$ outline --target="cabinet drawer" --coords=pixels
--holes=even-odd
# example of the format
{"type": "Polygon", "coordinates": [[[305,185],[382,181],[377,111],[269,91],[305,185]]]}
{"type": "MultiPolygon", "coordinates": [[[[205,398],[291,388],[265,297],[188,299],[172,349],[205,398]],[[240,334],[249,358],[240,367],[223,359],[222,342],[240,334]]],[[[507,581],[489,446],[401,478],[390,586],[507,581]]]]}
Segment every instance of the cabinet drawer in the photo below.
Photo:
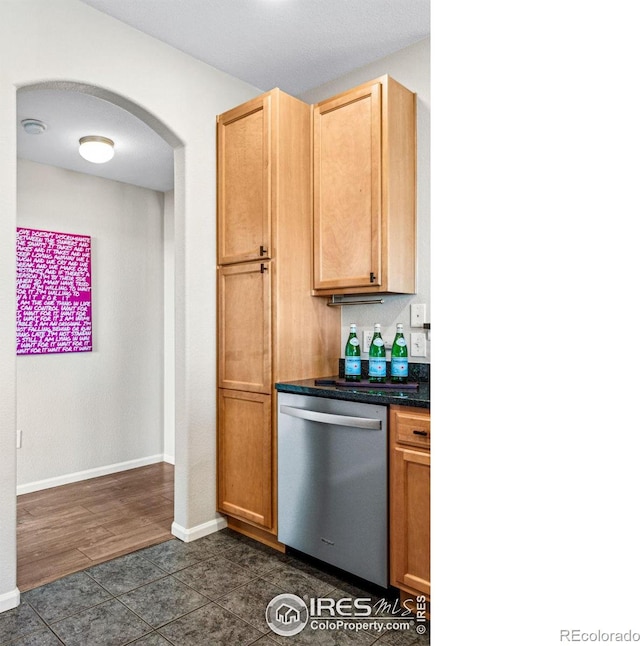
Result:
{"type": "Polygon", "coordinates": [[[430,412],[413,408],[391,407],[392,427],[395,432],[393,437],[394,441],[401,444],[405,444],[430,450],[430,412]]]}

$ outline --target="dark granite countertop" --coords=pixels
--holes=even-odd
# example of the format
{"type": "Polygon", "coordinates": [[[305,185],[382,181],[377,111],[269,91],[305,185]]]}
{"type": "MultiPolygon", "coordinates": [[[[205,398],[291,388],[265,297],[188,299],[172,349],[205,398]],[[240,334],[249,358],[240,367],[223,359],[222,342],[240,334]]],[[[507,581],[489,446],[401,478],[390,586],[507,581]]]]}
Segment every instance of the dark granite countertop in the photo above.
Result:
{"type": "MultiPolygon", "coordinates": [[[[391,390],[376,390],[373,384],[370,388],[338,387],[334,385],[316,385],[316,379],[309,379],[297,381],[275,383],[276,391],[300,394],[358,402],[387,405],[399,405],[412,406],[430,409],[430,390],[428,382],[420,382],[418,390],[401,390],[400,388],[391,390]]],[[[335,380],[340,378],[336,376],[322,379],[335,380]]]]}

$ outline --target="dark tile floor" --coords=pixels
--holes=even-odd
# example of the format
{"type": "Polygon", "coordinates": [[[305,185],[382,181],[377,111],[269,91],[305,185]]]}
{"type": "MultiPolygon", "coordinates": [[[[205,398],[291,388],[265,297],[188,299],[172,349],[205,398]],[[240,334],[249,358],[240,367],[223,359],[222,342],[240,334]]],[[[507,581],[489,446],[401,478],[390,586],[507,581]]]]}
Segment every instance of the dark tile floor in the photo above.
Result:
{"type": "MultiPolygon", "coordinates": [[[[310,597],[354,598],[375,596],[327,568],[321,569],[296,556],[282,554],[229,530],[224,530],[190,543],[171,540],[90,568],[24,593],[20,607],[0,614],[0,645],[21,646],[169,646],[240,646],[252,644],[263,646],[315,644],[357,646],[423,646],[430,643],[428,634],[418,636],[415,624],[403,630],[366,626],[361,630],[332,627],[314,630],[310,624],[295,637],[281,637],[270,630],[265,618],[265,608],[273,597],[285,593],[296,594],[307,601],[310,597]]],[[[401,621],[387,612],[387,621],[401,621]]],[[[376,616],[377,623],[384,623],[384,617],[376,616]]]]}

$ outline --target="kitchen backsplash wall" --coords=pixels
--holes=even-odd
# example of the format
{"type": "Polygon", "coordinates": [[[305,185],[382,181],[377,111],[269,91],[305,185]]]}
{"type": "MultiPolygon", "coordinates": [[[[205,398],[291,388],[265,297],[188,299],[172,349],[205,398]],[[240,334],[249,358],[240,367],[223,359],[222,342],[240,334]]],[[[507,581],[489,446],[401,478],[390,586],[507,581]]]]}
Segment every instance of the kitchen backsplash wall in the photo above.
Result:
{"type": "MultiPolygon", "coordinates": [[[[346,306],[342,307],[342,348],[346,343],[350,324],[355,322],[362,342],[362,330],[372,330],[375,323],[381,324],[383,338],[389,343],[393,340],[397,323],[403,323],[405,336],[409,344],[411,332],[427,332],[427,330],[410,327],[410,305],[414,303],[427,304],[427,322],[431,322],[430,291],[430,120],[430,42],[428,38],[411,46],[324,85],[302,94],[300,98],[309,103],[314,103],[382,75],[387,74],[417,94],[417,293],[413,295],[383,295],[384,303],[375,305],[346,306]]],[[[426,340],[426,357],[409,357],[410,362],[429,363],[431,354],[430,341],[426,340]]]]}

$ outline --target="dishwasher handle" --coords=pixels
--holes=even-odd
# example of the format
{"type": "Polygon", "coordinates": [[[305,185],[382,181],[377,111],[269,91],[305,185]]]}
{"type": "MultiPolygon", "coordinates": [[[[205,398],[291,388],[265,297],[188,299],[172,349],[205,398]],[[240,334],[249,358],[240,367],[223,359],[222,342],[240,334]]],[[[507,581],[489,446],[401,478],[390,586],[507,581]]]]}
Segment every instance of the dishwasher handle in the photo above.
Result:
{"type": "Polygon", "coordinates": [[[326,413],[294,407],[282,404],[280,407],[280,413],[306,420],[322,423],[363,429],[376,430],[381,430],[382,424],[381,419],[374,419],[357,417],[326,413]]]}

